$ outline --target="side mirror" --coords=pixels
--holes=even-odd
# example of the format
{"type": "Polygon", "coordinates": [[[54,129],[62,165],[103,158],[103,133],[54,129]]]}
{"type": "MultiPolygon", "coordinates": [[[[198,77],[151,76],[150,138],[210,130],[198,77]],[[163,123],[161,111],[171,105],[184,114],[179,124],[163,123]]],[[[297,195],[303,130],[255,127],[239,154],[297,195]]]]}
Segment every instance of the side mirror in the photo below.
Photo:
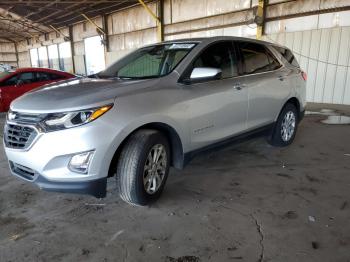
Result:
{"type": "Polygon", "coordinates": [[[220,79],[222,72],[222,70],[218,68],[202,67],[197,67],[199,68],[194,68],[191,74],[189,81],[192,82],[197,82],[211,80],[220,79]]]}

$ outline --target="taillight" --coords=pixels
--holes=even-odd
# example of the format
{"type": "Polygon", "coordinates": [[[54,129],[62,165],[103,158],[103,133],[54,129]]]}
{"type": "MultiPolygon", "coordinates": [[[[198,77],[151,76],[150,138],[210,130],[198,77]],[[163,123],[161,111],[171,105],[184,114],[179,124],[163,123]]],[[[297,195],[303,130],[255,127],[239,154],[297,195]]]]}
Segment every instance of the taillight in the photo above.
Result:
{"type": "Polygon", "coordinates": [[[302,70],[301,75],[305,82],[306,80],[307,82],[307,74],[303,71],[302,70]]]}

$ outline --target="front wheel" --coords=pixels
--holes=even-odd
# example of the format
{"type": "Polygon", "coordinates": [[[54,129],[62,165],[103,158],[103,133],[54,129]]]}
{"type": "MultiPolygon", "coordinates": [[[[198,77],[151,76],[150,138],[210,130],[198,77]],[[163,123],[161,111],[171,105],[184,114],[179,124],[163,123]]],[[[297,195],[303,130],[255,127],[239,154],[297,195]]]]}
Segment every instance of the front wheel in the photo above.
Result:
{"type": "Polygon", "coordinates": [[[117,167],[117,184],[120,196],[124,201],[134,205],[146,205],[159,198],[163,190],[169,172],[170,160],[170,155],[169,144],[165,136],[161,133],[155,130],[150,130],[140,130],[130,136],[123,149],[120,156],[117,167]]]}
{"type": "Polygon", "coordinates": [[[295,137],[297,129],[298,123],[298,113],[296,108],[293,104],[289,103],[284,106],[284,107],[281,112],[273,129],[272,132],[271,136],[268,141],[271,145],[281,147],[290,145],[293,141],[295,137]]]}

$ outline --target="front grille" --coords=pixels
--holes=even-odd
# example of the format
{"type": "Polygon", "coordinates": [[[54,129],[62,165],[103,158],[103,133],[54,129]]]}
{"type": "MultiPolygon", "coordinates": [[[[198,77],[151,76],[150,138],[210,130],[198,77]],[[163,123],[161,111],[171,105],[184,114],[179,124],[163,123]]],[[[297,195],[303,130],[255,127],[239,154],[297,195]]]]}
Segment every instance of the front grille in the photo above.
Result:
{"type": "Polygon", "coordinates": [[[6,147],[14,149],[27,149],[32,143],[38,134],[36,130],[32,127],[18,124],[7,123],[5,126],[4,133],[4,140],[6,147]]]}
{"type": "Polygon", "coordinates": [[[19,112],[11,111],[8,113],[8,117],[10,121],[18,123],[34,125],[38,123],[44,119],[47,115],[48,114],[35,114],[25,113],[19,112]]]}
{"type": "Polygon", "coordinates": [[[28,180],[34,180],[35,176],[35,171],[29,168],[15,163],[11,161],[10,162],[10,167],[12,171],[13,172],[18,175],[28,180]]]}

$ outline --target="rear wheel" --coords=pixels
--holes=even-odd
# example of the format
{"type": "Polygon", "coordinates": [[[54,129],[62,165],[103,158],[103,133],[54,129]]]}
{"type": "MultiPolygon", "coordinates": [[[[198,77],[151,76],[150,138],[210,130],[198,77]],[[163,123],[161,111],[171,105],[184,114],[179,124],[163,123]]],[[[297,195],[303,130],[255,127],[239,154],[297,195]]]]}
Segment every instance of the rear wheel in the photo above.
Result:
{"type": "Polygon", "coordinates": [[[297,109],[293,104],[289,103],[287,103],[282,110],[272,131],[271,137],[269,138],[268,142],[272,145],[281,147],[290,145],[293,141],[295,137],[297,129],[298,121],[298,114],[297,109]]]}
{"type": "Polygon", "coordinates": [[[170,155],[169,144],[165,136],[161,133],[155,130],[148,130],[144,129],[132,134],[122,150],[117,166],[117,184],[120,196],[125,201],[134,205],[146,205],[159,198],[163,190],[169,172],[170,160],[170,155]]]}

